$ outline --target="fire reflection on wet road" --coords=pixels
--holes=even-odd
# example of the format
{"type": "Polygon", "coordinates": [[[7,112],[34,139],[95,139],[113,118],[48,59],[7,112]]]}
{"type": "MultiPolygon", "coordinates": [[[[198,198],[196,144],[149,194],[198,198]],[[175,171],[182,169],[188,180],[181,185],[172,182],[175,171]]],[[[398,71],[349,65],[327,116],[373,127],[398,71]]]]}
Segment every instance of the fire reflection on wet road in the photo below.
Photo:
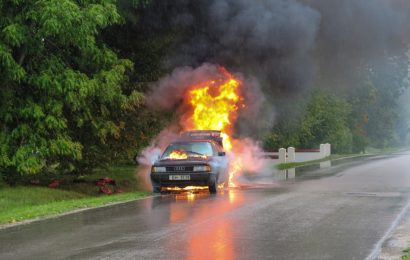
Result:
{"type": "MultiPolygon", "coordinates": [[[[231,211],[233,208],[238,207],[243,203],[243,194],[234,190],[225,190],[220,192],[219,196],[228,196],[228,203],[218,204],[220,203],[211,204],[199,202],[199,206],[195,207],[186,207],[184,202],[193,203],[203,200],[212,199],[210,195],[203,191],[195,193],[187,192],[182,194],[174,195],[176,202],[170,205],[170,223],[175,224],[187,221],[191,222],[183,236],[183,240],[187,241],[187,244],[182,246],[179,250],[186,251],[186,259],[196,259],[200,258],[207,259],[235,259],[233,232],[233,227],[231,222],[225,220],[212,222],[212,216],[221,216],[231,211]]],[[[178,235],[169,240],[168,248],[178,248],[181,244],[180,235],[178,235]]]]}

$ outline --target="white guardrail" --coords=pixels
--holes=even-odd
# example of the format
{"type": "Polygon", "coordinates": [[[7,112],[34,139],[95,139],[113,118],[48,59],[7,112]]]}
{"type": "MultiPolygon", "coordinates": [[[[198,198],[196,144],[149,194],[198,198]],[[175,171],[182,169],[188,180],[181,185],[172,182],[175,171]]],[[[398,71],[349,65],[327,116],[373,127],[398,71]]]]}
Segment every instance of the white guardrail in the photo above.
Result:
{"type": "Polygon", "coordinates": [[[327,143],[328,144],[321,144],[319,149],[297,149],[293,147],[284,148],[280,148],[277,152],[266,152],[262,153],[262,157],[268,159],[277,161],[277,163],[282,163],[301,162],[322,159],[331,155],[331,144],[327,143]]]}

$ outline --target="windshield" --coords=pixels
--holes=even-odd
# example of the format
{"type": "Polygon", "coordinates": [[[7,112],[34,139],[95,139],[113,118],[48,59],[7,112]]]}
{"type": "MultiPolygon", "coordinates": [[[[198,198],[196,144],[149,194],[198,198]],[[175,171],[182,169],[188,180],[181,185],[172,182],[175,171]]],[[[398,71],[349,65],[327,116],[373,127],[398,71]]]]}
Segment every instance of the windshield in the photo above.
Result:
{"type": "Polygon", "coordinates": [[[213,151],[212,146],[209,142],[189,142],[185,143],[176,143],[170,144],[164,152],[162,156],[162,159],[186,159],[189,157],[204,157],[211,156],[213,155],[213,151]]]}

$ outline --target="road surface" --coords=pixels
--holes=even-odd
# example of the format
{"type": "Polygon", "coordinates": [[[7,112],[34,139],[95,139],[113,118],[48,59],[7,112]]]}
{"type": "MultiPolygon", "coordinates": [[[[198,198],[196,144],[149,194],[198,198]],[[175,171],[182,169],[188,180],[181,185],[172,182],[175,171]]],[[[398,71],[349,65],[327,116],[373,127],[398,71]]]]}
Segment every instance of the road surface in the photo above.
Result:
{"type": "Polygon", "coordinates": [[[236,189],[225,190],[213,196],[205,192],[194,194],[189,193],[165,195],[103,208],[95,209],[0,230],[0,259],[364,259],[377,257],[380,247],[393,231],[409,208],[410,194],[410,152],[397,155],[360,159],[330,167],[329,163],[322,164],[322,170],[315,166],[308,169],[276,173],[268,172],[247,178],[247,183],[236,189]]]}

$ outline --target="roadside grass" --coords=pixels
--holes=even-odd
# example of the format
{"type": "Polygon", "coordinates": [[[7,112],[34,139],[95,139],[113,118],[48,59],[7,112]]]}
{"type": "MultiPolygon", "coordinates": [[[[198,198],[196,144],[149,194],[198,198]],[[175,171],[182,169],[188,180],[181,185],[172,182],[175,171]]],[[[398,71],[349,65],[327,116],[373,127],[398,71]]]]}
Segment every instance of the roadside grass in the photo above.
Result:
{"type": "Polygon", "coordinates": [[[93,181],[103,177],[108,177],[114,179],[119,187],[120,187],[126,191],[136,191],[139,187],[139,183],[140,183],[136,174],[137,169],[137,165],[121,165],[117,166],[114,166],[107,169],[97,169],[91,174],[84,177],[85,180],[89,181],[93,181]]]}
{"type": "Polygon", "coordinates": [[[409,247],[403,251],[404,254],[401,258],[401,260],[410,260],[410,247],[409,247]]]}
{"type": "Polygon", "coordinates": [[[110,196],[102,195],[91,197],[77,192],[46,188],[47,187],[15,187],[11,188],[4,188],[0,190],[0,224],[12,223],[29,219],[60,214],[78,209],[95,207],[117,202],[126,201],[141,198],[149,194],[145,192],[133,192],[111,195],[110,196]]]}
{"type": "Polygon", "coordinates": [[[91,195],[98,193],[99,188],[95,185],[96,181],[102,178],[107,177],[115,180],[117,188],[122,188],[123,192],[133,192],[138,191],[142,189],[141,182],[138,178],[136,173],[137,169],[136,165],[117,165],[119,166],[114,166],[107,169],[96,169],[91,173],[87,175],[76,177],[72,177],[62,176],[63,180],[60,186],[61,189],[79,192],[91,195]]]}
{"type": "Polygon", "coordinates": [[[96,207],[112,203],[132,200],[144,197],[150,195],[150,193],[141,191],[140,182],[136,174],[136,165],[122,165],[104,169],[99,169],[95,170],[89,175],[79,177],[66,175],[31,176],[41,183],[37,185],[29,185],[31,179],[15,187],[11,187],[0,183],[0,224],[12,223],[30,219],[55,215],[68,212],[79,209],[96,207]],[[114,179],[117,187],[121,189],[122,193],[110,195],[100,194],[99,187],[95,184],[97,180],[104,177],[108,177],[114,179]],[[55,189],[45,187],[50,181],[55,179],[60,180],[60,185],[55,189]]]}
{"type": "Polygon", "coordinates": [[[409,150],[409,147],[397,147],[381,148],[377,148],[369,147],[367,148],[366,149],[366,154],[375,155],[389,154],[404,151],[409,150]]]}
{"type": "Polygon", "coordinates": [[[0,189],[7,186],[5,182],[4,182],[2,177],[0,174],[0,189]]]}

